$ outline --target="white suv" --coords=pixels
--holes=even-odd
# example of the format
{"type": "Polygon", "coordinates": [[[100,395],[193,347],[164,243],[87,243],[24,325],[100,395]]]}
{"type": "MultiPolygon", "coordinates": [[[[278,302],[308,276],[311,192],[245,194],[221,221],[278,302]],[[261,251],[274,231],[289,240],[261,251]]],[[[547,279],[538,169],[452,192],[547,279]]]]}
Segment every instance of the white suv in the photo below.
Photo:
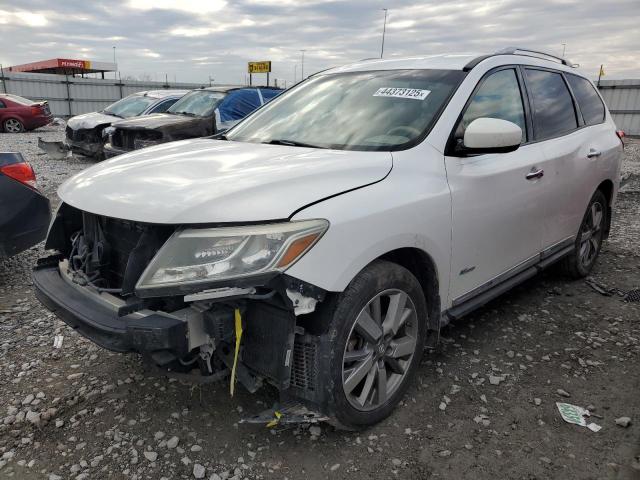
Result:
{"type": "Polygon", "coordinates": [[[557,261],[574,279],[590,273],[608,231],[617,191],[623,144],[595,86],[564,60],[522,49],[510,49],[491,55],[446,55],[386,60],[368,60],[316,74],[264,106],[221,137],[181,141],[144,149],[91,167],[67,181],[58,191],[63,202],[49,232],[47,247],[58,253],[40,261],[33,274],[37,295],[44,304],[75,329],[98,344],[115,351],[139,353],[168,370],[187,373],[195,368],[212,379],[230,378],[231,391],[237,381],[253,392],[266,382],[276,387],[293,420],[326,419],[343,428],[362,428],[388,416],[409,385],[426,347],[435,347],[441,326],[466,314],[557,261]]]}

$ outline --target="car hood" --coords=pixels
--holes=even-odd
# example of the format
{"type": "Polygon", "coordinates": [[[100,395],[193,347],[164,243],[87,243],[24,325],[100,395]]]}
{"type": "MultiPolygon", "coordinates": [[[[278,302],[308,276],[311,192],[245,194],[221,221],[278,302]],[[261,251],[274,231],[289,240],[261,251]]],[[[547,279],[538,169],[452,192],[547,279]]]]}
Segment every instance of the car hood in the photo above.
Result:
{"type": "Polygon", "coordinates": [[[202,121],[203,117],[192,117],[184,115],[161,113],[128,119],[120,121],[112,125],[117,128],[128,129],[161,129],[167,127],[195,122],[202,121]]]}
{"type": "Polygon", "coordinates": [[[330,150],[203,139],[195,139],[163,144],[116,157],[89,168],[68,180],[59,188],[58,193],[63,201],[78,209],[100,215],[148,223],[181,224],[243,222],[285,219],[298,210],[311,203],[382,180],[392,168],[392,155],[388,152],[365,152],[330,150]]]}
{"type": "Polygon", "coordinates": [[[74,130],[83,129],[92,129],[100,125],[108,125],[121,119],[122,118],[98,112],[93,112],[75,116],[69,119],[66,125],[74,130]]]}

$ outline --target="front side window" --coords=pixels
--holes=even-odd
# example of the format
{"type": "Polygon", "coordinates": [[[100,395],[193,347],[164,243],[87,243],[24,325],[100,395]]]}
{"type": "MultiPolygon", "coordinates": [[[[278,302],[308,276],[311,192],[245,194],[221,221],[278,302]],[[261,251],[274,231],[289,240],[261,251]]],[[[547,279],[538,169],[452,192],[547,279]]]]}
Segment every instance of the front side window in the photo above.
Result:
{"type": "Polygon", "coordinates": [[[479,118],[495,118],[513,122],[521,128],[524,137],[526,132],[524,108],[520,89],[515,69],[506,69],[494,73],[486,78],[473,96],[456,130],[455,139],[463,139],[464,132],[470,123],[479,118]]]}
{"type": "Polygon", "coordinates": [[[178,99],[171,99],[163,101],[154,107],[152,109],[150,113],[163,113],[167,111],[177,100],[178,99]]]}
{"type": "Polygon", "coordinates": [[[155,99],[150,97],[135,94],[124,98],[108,106],[103,112],[103,113],[123,118],[128,118],[140,115],[149,105],[155,101],[155,99]]]}
{"type": "Polygon", "coordinates": [[[560,73],[534,69],[526,69],[527,84],[532,96],[534,115],[534,128],[536,140],[542,140],[559,136],[575,130],[578,126],[572,97],[560,73]]]}
{"type": "Polygon", "coordinates": [[[227,93],[207,90],[196,90],[187,94],[170,107],[167,111],[168,113],[181,114],[189,116],[196,116],[205,117],[211,115],[216,107],[227,93]]]}
{"type": "Polygon", "coordinates": [[[465,76],[465,72],[452,70],[390,70],[380,71],[354,72],[320,75],[311,78],[275,98],[228,133],[226,138],[236,141],[259,143],[280,143],[313,147],[352,150],[375,150],[388,151],[406,148],[418,140],[430,129],[444,105],[465,76]]]}
{"type": "Polygon", "coordinates": [[[603,122],[605,117],[605,108],[603,102],[590,81],[577,75],[567,74],[566,78],[576,98],[586,125],[594,125],[603,122]]]}

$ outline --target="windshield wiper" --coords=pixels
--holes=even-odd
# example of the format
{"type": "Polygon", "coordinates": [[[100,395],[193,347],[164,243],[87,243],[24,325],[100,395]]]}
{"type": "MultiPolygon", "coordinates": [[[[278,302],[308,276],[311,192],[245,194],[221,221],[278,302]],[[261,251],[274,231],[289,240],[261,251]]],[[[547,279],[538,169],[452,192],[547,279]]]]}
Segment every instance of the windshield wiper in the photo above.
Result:
{"type": "Polygon", "coordinates": [[[197,116],[199,116],[194,113],[185,111],[177,111],[173,112],[169,112],[169,113],[180,114],[193,117],[197,116]]]}
{"type": "Polygon", "coordinates": [[[281,145],[292,146],[312,148],[322,149],[326,149],[327,147],[320,146],[291,140],[281,139],[273,139],[273,140],[262,142],[260,142],[266,144],[281,145]]]}
{"type": "Polygon", "coordinates": [[[119,118],[124,118],[123,116],[107,110],[103,110],[101,113],[109,115],[118,117],[119,118]]]}

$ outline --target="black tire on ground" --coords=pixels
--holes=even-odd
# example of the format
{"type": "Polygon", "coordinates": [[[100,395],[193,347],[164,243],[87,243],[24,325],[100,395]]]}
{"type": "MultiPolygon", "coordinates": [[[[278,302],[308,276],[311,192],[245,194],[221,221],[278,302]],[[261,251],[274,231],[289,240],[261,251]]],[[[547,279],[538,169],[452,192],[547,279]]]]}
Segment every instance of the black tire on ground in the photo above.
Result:
{"type": "Polygon", "coordinates": [[[24,125],[18,119],[14,118],[7,118],[3,124],[3,128],[4,132],[11,133],[20,133],[24,131],[24,125]]]}
{"type": "Polygon", "coordinates": [[[589,203],[582,222],[571,254],[561,260],[559,266],[562,273],[567,276],[574,279],[578,279],[586,277],[590,272],[594,266],[601,249],[604,238],[605,226],[607,225],[608,203],[606,198],[601,190],[597,190],[592,197],[589,203]]]}
{"type": "Polygon", "coordinates": [[[337,429],[358,430],[374,424],[389,416],[408,388],[422,357],[425,341],[428,310],[422,288],[418,281],[407,269],[392,262],[378,260],[366,267],[335,300],[326,305],[325,315],[328,326],[328,337],[332,340],[331,350],[321,365],[321,371],[326,373],[326,387],[331,397],[329,403],[330,421],[337,429]],[[373,337],[361,334],[364,311],[381,328],[377,332],[382,335],[377,344],[364,339],[373,337]],[[355,372],[361,366],[369,372],[348,395],[347,390],[354,384],[355,372]],[[369,359],[345,363],[348,354],[359,356],[364,352],[373,356],[369,359]],[[372,383],[368,389],[371,394],[364,394],[367,380],[372,383]],[[364,395],[364,405],[358,403],[364,395]],[[400,355],[408,350],[413,353],[400,355]],[[394,322],[391,318],[401,319],[394,322]],[[371,399],[367,406],[367,398],[371,399]]]}

